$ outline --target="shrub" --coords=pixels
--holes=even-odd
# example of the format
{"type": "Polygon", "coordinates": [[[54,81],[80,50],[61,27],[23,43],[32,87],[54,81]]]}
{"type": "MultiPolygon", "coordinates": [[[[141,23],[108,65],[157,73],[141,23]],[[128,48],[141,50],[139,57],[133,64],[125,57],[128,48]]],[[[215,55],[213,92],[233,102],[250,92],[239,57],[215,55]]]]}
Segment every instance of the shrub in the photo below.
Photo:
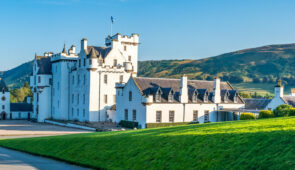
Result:
{"type": "Polygon", "coordinates": [[[274,115],[272,111],[270,110],[261,110],[259,113],[258,119],[259,117],[259,119],[266,118],[270,118],[274,117],[274,115]]]}
{"type": "Polygon", "coordinates": [[[289,111],[288,115],[291,116],[295,116],[295,108],[290,108],[289,111]]]}
{"type": "Polygon", "coordinates": [[[292,106],[285,104],[281,104],[283,105],[280,105],[276,108],[273,110],[274,116],[277,117],[282,117],[287,116],[289,115],[289,111],[292,107],[292,106]]]}
{"type": "Polygon", "coordinates": [[[134,128],[138,128],[138,122],[130,121],[121,120],[119,123],[120,126],[133,129],[134,128]]]}
{"type": "Polygon", "coordinates": [[[250,120],[255,119],[255,115],[252,113],[242,113],[240,116],[240,120],[250,120]]]}

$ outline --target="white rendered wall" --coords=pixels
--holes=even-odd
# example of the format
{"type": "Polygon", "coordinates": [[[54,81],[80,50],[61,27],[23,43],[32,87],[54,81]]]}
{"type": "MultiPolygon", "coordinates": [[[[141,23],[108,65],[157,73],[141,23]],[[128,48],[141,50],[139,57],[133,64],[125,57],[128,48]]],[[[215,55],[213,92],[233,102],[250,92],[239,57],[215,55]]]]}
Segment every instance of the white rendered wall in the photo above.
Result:
{"type": "Polygon", "coordinates": [[[4,92],[4,95],[1,90],[0,95],[0,115],[2,112],[6,113],[6,119],[9,119],[10,107],[10,92],[4,92]],[[5,99],[3,102],[2,97],[6,98],[5,99]],[[3,108],[4,105],[4,110],[3,108]]]}

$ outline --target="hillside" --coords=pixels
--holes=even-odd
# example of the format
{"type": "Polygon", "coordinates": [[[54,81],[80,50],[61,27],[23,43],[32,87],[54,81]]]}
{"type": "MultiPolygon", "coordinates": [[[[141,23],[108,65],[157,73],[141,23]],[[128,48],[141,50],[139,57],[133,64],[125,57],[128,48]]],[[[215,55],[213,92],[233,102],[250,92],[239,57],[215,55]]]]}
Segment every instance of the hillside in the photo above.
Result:
{"type": "Polygon", "coordinates": [[[38,155],[50,157],[68,162],[95,168],[112,169],[294,169],[295,163],[295,117],[285,117],[283,118],[275,118],[260,120],[227,122],[189,125],[163,128],[114,132],[103,132],[62,136],[0,140],[0,146],[11,148],[31,153],[38,155]]]}
{"type": "MultiPolygon", "coordinates": [[[[139,61],[139,67],[138,76],[157,77],[168,77],[175,78],[179,77],[183,74],[187,74],[192,79],[206,79],[211,80],[217,75],[225,81],[229,81],[234,84],[241,83],[266,83],[273,85],[279,77],[282,79],[284,84],[290,86],[295,85],[295,44],[284,44],[280,45],[272,45],[242,50],[234,52],[228,53],[213,57],[197,60],[170,60],[148,61],[139,61]]],[[[32,70],[32,62],[28,62],[8,71],[0,73],[0,77],[4,78],[10,87],[19,87],[24,84],[25,81],[28,81],[28,77],[32,70]]]]}
{"type": "Polygon", "coordinates": [[[197,79],[212,79],[217,75],[226,81],[228,80],[233,83],[251,82],[258,83],[274,83],[280,76],[285,84],[295,85],[295,44],[285,44],[283,45],[273,45],[254,48],[228,53],[213,57],[197,60],[181,60],[145,61],[139,63],[139,75],[153,77],[179,77],[183,74],[187,74],[190,78],[197,79]]]}
{"type": "Polygon", "coordinates": [[[26,63],[25,63],[10,70],[6,71],[4,71],[0,72],[0,77],[4,79],[7,85],[10,89],[15,88],[19,88],[24,85],[24,83],[29,81],[29,76],[31,75],[33,68],[33,62],[31,61],[26,63]]]}

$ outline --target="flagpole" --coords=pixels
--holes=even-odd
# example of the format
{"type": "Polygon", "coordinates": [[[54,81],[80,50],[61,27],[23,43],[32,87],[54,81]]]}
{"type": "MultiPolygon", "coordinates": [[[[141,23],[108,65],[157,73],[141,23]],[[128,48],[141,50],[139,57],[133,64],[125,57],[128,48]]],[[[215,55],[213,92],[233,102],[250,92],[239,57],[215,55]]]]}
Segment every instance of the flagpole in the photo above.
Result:
{"type": "Polygon", "coordinates": [[[111,33],[110,31],[111,35],[109,36],[112,36],[112,20],[111,23],[111,33]]]}

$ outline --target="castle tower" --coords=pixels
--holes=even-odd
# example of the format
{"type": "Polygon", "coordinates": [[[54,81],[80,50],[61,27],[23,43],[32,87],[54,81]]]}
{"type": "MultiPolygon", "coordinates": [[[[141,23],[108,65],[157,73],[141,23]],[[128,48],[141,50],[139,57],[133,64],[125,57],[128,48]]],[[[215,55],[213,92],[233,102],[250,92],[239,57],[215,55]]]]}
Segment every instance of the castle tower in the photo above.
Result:
{"type": "Polygon", "coordinates": [[[0,120],[11,119],[9,118],[10,110],[10,93],[3,79],[0,78],[0,108],[1,106],[0,111],[0,120]]]}

